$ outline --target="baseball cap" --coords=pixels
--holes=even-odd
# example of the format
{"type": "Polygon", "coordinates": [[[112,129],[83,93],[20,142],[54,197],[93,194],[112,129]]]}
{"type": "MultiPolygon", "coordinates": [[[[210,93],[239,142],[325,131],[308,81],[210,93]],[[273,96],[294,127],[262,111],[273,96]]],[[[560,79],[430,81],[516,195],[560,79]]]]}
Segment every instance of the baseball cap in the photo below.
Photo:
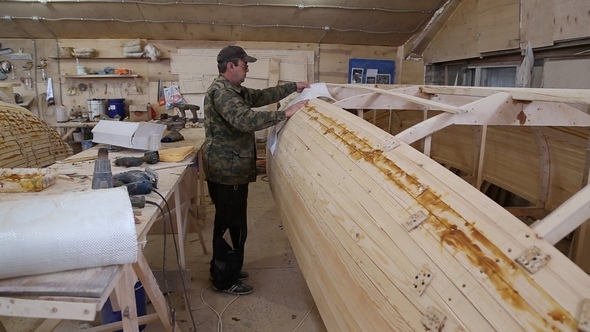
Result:
{"type": "Polygon", "coordinates": [[[225,46],[219,53],[217,57],[217,63],[227,62],[236,59],[240,59],[246,62],[256,62],[257,59],[246,54],[243,48],[236,46],[225,46]]]}

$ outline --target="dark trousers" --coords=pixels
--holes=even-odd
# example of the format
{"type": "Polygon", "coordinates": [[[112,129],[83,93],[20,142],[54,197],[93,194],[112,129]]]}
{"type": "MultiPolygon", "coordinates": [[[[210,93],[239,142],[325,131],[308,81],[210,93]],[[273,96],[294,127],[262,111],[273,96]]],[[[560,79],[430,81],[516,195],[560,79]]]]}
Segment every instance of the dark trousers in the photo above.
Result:
{"type": "Polygon", "coordinates": [[[211,262],[210,271],[214,286],[218,289],[223,290],[229,288],[238,281],[238,277],[243,265],[245,244],[247,236],[247,206],[248,184],[240,185],[224,185],[207,181],[209,193],[215,207],[215,213],[212,245],[213,249],[213,256],[211,262]],[[232,245],[228,244],[223,235],[229,230],[232,245]]]}

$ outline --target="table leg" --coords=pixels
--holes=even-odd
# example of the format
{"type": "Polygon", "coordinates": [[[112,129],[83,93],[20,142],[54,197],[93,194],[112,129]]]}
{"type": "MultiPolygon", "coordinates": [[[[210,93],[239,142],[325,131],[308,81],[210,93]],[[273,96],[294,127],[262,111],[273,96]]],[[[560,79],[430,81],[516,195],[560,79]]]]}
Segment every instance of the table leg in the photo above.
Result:
{"type": "Polygon", "coordinates": [[[129,265],[124,267],[123,274],[117,286],[117,296],[119,300],[123,326],[123,330],[126,332],[139,332],[137,312],[134,289],[135,279],[129,265]]]}
{"type": "MultiPolygon", "coordinates": [[[[48,332],[52,331],[59,325],[62,320],[60,319],[47,319],[43,321],[41,325],[39,325],[35,331],[36,332],[48,332]]],[[[1,332],[3,330],[1,329],[0,329],[1,332]]]]}
{"type": "Polygon", "coordinates": [[[159,288],[156,280],[143,253],[140,251],[138,254],[138,258],[137,262],[132,264],[135,271],[154,307],[166,332],[171,332],[172,330],[180,332],[177,322],[172,322],[167,304],[163,295],[159,288]]]}
{"type": "MultiPolygon", "coordinates": [[[[174,196],[175,208],[176,216],[175,214],[177,229],[178,239],[177,243],[178,243],[179,258],[180,264],[182,269],[186,268],[185,251],[185,236],[186,232],[185,225],[185,217],[182,210],[181,197],[181,193],[182,187],[180,183],[178,183],[174,191],[174,196]]],[[[185,169],[185,177],[187,172],[185,169]]],[[[186,203],[190,205],[190,201],[186,203]]]]}
{"type": "Polygon", "coordinates": [[[68,129],[66,133],[62,136],[62,140],[66,140],[77,128],[71,128],[69,129],[68,129]]]}

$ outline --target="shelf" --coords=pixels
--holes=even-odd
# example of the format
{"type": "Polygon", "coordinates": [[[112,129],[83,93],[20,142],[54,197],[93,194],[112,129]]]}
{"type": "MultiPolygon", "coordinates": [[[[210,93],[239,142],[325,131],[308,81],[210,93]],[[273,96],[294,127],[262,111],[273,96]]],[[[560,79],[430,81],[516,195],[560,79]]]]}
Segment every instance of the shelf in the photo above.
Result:
{"type": "Polygon", "coordinates": [[[74,60],[78,59],[78,61],[82,60],[83,61],[91,60],[92,61],[96,60],[105,61],[111,61],[116,60],[114,61],[125,60],[146,61],[151,62],[158,62],[162,60],[166,60],[170,58],[159,58],[154,61],[153,61],[149,58],[143,57],[136,58],[130,57],[105,57],[101,58],[97,57],[77,57],[79,58],[73,57],[50,57],[51,59],[62,60],[74,60]]]}
{"type": "Polygon", "coordinates": [[[133,75],[106,75],[92,74],[88,74],[86,75],[60,75],[60,77],[75,79],[97,78],[118,78],[116,79],[125,78],[137,78],[141,76],[135,74],[133,75]]]}

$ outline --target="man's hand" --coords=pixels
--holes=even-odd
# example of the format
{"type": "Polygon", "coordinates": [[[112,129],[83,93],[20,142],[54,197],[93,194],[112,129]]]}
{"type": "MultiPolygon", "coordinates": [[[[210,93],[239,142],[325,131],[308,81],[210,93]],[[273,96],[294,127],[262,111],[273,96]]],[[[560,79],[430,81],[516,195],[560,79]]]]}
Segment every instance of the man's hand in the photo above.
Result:
{"type": "Polygon", "coordinates": [[[303,82],[297,82],[297,92],[301,93],[303,90],[303,89],[311,87],[309,86],[311,85],[307,82],[301,81],[303,82]]]}
{"type": "Polygon", "coordinates": [[[285,115],[289,118],[291,117],[304,106],[306,105],[309,100],[307,98],[306,100],[302,100],[294,104],[285,110],[285,115]]]}

